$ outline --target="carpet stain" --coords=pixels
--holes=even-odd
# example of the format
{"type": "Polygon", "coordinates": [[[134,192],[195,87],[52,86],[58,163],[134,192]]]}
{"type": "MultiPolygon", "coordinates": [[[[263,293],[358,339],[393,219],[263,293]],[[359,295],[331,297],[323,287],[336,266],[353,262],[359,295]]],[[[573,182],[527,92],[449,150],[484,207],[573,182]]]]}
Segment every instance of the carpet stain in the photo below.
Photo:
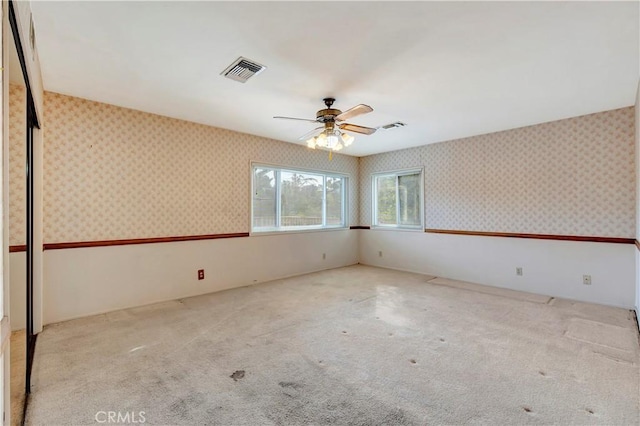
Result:
{"type": "Polygon", "coordinates": [[[544,376],[546,376],[546,373],[543,371],[539,371],[539,373],[538,371],[539,375],[544,376]]]}
{"type": "Polygon", "coordinates": [[[294,382],[289,382],[281,381],[278,385],[284,388],[292,388],[296,390],[297,390],[303,387],[304,385],[300,383],[294,382]]]}
{"type": "Polygon", "coordinates": [[[592,409],[586,408],[585,411],[591,415],[594,415],[594,411],[592,409]]]}
{"type": "Polygon", "coordinates": [[[232,378],[235,381],[237,381],[245,377],[245,371],[243,370],[238,370],[234,372],[228,377],[232,378]]]}
{"type": "Polygon", "coordinates": [[[412,364],[416,364],[416,360],[415,359],[411,359],[408,361],[412,364]]]}
{"type": "MultiPolygon", "coordinates": [[[[399,425],[407,425],[414,423],[408,419],[404,411],[398,408],[393,409],[380,420],[380,424],[399,425]]],[[[370,423],[375,425],[375,422],[370,423]]]]}
{"type": "MultiPolygon", "coordinates": [[[[377,297],[377,295],[373,295],[356,301],[355,303],[357,304],[373,299],[377,297]]],[[[376,319],[379,319],[379,317],[376,317],[376,319]]]]}
{"type": "Polygon", "coordinates": [[[438,339],[441,341],[439,342],[445,342],[445,339],[443,338],[438,339]]]}
{"type": "Polygon", "coordinates": [[[171,404],[169,408],[172,414],[173,414],[178,417],[183,417],[183,418],[187,415],[188,411],[188,407],[187,404],[184,399],[179,399],[171,404]]]}
{"type": "Polygon", "coordinates": [[[522,408],[525,412],[530,413],[532,412],[532,409],[531,408],[527,406],[523,406],[522,408]]]}
{"type": "Polygon", "coordinates": [[[342,333],[344,334],[348,334],[346,333],[348,332],[343,330],[342,333]]]}

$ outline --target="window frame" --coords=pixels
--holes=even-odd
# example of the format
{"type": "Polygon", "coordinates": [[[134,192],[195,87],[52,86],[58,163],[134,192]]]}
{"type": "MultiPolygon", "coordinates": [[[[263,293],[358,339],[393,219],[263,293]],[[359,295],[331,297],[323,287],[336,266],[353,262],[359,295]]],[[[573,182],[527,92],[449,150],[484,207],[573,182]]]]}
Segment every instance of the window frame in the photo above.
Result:
{"type": "Polygon", "coordinates": [[[424,167],[414,168],[371,173],[371,185],[372,201],[371,206],[372,216],[371,229],[414,231],[424,232],[424,225],[425,221],[424,212],[424,167]],[[403,225],[399,223],[400,213],[400,204],[398,179],[402,176],[414,175],[419,174],[419,210],[420,224],[415,226],[409,225],[403,225]],[[396,224],[379,224],[378,217],[378,202],[377,179],[383,177],[395,177],[396,185],[396,224]]]}
{"type": "Polygon", "coordinates": [[[332,171],[294,167],[280,165],[261,162],[250,162],[250,215],[249,219],[250,231],[250,236],[259,235],[268,235],[290,233],[319,232],[341,230],[349,229],[349,190],[350,174],[332,171]],[[322,210],[322,225],[310,225],[290,227],[281,227],[281,211],[282,207],[281,196],[281,172],[309,174],[321,175],[323,179],[322,210]],[[254,200],[255,170],[258,168],[270,169],[274,171],[274,177],[276,181],[275,189],[276,209],[276,226],[262,230],[254,228],[254,200]],[[327,192],[326,182],[328,177],[338,178],[342,179],[343,185],[341,196],[341,205],[342,223],[339,225],[327,225],[327,216],[326,214],[327,202],[326,198],[327,192]]]}

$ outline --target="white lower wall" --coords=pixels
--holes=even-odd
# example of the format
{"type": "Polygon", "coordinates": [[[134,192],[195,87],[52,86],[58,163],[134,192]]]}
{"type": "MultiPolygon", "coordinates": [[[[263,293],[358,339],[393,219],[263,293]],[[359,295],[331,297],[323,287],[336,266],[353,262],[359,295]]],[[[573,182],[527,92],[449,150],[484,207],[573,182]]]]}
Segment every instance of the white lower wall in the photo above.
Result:
{"type": "Polygon", "coordinates": [[[355,230],[332,231],[256,236],[241,238],[103,247],[50,250],[44,252],[44,323],[48,324],[79,317],[162,301],[208,293],[310,272],[356,264],[358,260],[358,236],[355,230]],[[205,280],[197,280],[197,269],[205,269],[205,280]],[[321,258],[326,252],[326,259],[321,258]]]}
{"type": "MultiPolygon", "coordinates": [[[[640,305],[640,294],[636,294],[636,267],[640,268],[640,253],[633,245],[438,234],[414,232],[367,230],[352,230],[259,236],[243,238],[56,250],[44,252],[44,324],[130,307],[217,291],[325,269],[340,267],[358,263],[416,272],[565,298],[628,308],[640,305]],[[582,285],[583,274],[592,275],[592,286],[582,285]],[[205,280],[197,281],[197,269],[205,269],[205,280]],[[523,276],[515,276],[516,266],[523,267],[523,276]],[[326,260],[322,260],[322,252],[327,254],[326,260]]],[[[11,253],[11,320],[13,329],[24,328],[24,287],[25,253],[11,253]]]]}
{"type": "Polygon", "coordinates": [[[640,324],[640,252],[636,248],[635,253],[635,282],[636,286],[635,291],[635,308],[637,317],[639,320],[639,326],[640,324]]]}
{"type": "Polygon", "coordinates": [[[10,268],[10,322],[12,330],[18,330],[26,328],[26,252],[15,252],[9,254],[10,268]]]}
{"type": "Polygon", "coordinates": [[[636,301],[635,288],[635,245],[627,244],[543,240],[497,237],[472,236],[381,230],[359,230],[359,255],[360,263],[434,275],[454,279],[553,296],[626,308],[633,308],[636,301]],[[588,286],[582,283],[582,275],[592,275],[592,285],[588,286]],[[516,276],[516,267],[523,267],[523,276],[516,276]],[[379,258],[379,251],[383,252],[379,258]]]}

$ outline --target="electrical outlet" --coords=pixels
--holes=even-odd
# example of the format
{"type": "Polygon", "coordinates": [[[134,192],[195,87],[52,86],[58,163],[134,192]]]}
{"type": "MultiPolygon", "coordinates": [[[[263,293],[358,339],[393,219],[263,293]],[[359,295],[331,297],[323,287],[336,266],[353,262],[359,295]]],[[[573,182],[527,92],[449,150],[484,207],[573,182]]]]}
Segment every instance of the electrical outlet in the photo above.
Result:
{"type": "Polygon", "coordinates": [[[323,253],[322,255],[322,259],[325,260],[326,260],[326,253],[323,253]]]}
{"type": "Polygon", "coordinates": [[[592,283],[591,279],[591,275],[583,275],[583,284],[586,285],[591,285],[592,283]]]}
{"type": "Polygon", "coordinates": [[[204,280],[204,269],[201,269],[197,271],[198,275],[198,280],[204,280]]]}
{"type": "Polygon", "coordinates": [[[383,255],[382,251],[379,251],[378,253],[379,257],[383,257],[383,255]]]}
{"type": "Polygon", "coordinates": [[[523,268],[521,267],[516,267],[516,275],[521,276],[523,275],[523,268]]]}

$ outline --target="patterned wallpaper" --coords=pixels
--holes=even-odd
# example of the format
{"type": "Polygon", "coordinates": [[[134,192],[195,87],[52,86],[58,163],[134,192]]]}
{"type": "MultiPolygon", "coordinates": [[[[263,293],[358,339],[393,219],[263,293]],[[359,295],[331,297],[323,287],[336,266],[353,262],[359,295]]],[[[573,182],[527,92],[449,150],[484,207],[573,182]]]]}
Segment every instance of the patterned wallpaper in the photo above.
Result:
{"type": "Polygon", "coordinates": [[[360,224],[369,225],[371,221],[371,173],[423,166],[425,181],[425,228],[498,232],[596,236],[634,238],[635,229],[634,108],[630,107],[522,128],[360,158],[360,224]]]}
{"type": "MultiPolygon", "coordinates": [[[[336,154],[330,162],[325,151],[312,151],[300,146],[47,92],[45,96],[44,204],[44,241],[48,243],[222,233],[247,232],[249,228],[249,162],[253,161],[350,174],[350,224],[369,225],[371,214],[371,173],[424,166],[425,174],[425,226],[430,228],[478,231],[603,236],[633,238],[635,231],[634,108],[626,108],[511,130],[360,158],[336,154]]],[[[24,244],[25,213],[24,88],[10,85],[10,245],[24,244]]]]}
{"type": "MultiPolygon", "coordinates": [[[[350,222],[355,225],[358,216],[357,189],[358,158],[335,154],[330,162],[326,151],[311,151],[305,147],[76,98],[45,92],[44,123],[44,241],[48,243],[248,232],[250,220],[250,162],[255,161],[302,168],[342,172],[351,175],[349,188],[350,222]]],[[[24,206],[11,200],[12,217],[24,216],[24,206]]],[[[24,233],[20,234],[12,232],[11,244],[23,244],[24,233]]],[[[25,191],[16,184],[11,190],[17,194],[25,191]]]]}
{"type": "Polygon", "coordinates": [[[9,245],[23,245],[26,241],[25,233],[26,225],[26,149],[25,145],[26,131],[26,89],[22,86],[10,84],[9,89],[9,205],[9,245]]]}

